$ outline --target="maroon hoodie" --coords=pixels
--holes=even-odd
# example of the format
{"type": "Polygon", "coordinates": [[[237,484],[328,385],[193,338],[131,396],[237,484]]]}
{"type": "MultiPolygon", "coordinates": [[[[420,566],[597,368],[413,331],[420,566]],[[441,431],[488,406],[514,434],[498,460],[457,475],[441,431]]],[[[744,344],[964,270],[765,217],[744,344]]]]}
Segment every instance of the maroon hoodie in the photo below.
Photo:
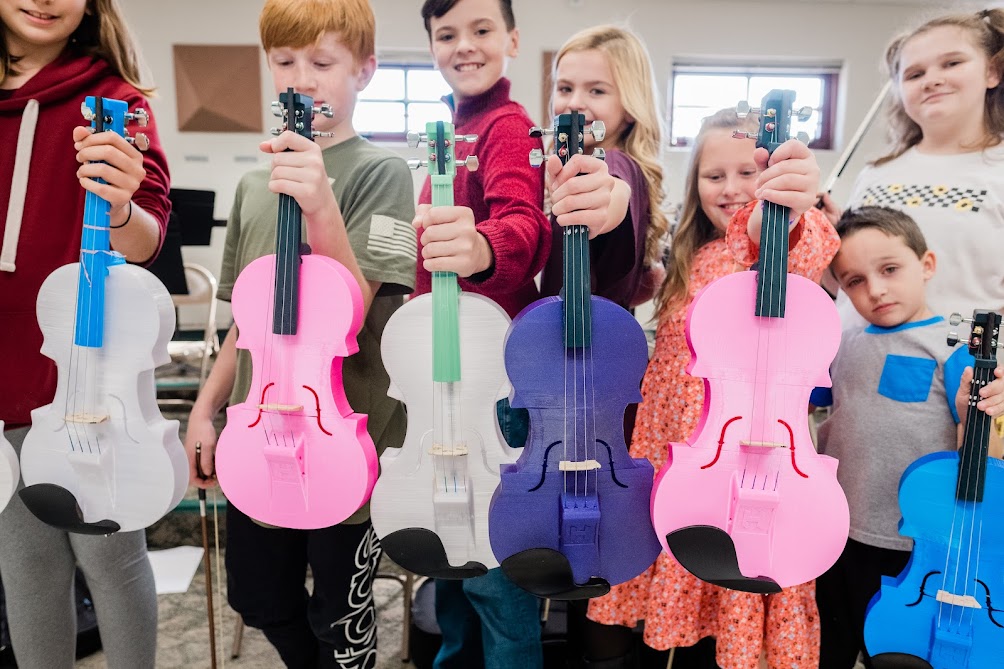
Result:
{"type": "MultiPolygon", "coordinates": [[[[116,75],[102,59],[66,52],[14,92],[0,90],[0,248],[5,247],[10,200],[24,190],[24,206],[14,262],[0,265],[0,420],[6,421],[6,429],[29,424],[31,410],[52,401],[57,374],[55,364],[39,352],[43,339],[36,320],[36,298],[43,280],[58,267],[78,261],[85,195],[76,175],[78,164],[72,138],[72,127],[85,124],[79,108],[88,94],[127,101],[131,110],[150,107],[140,92],[116,75]],[[28,168],[26,191],[13,177],[20,134],[34,137],[28,168]],[[29,121],[22,129],[22,119],[31,100],[38,101],[37,123],[32,134],[29,121]]],[[[162,239],[170,211],[168,167],[152,117],[149,126],[141,130],[150,138],[150,149],[145,154],[146,178],[132,200],[160,222],[162,239]]],[[[13,245],[7,233],[8,256],[13,245]]]]}

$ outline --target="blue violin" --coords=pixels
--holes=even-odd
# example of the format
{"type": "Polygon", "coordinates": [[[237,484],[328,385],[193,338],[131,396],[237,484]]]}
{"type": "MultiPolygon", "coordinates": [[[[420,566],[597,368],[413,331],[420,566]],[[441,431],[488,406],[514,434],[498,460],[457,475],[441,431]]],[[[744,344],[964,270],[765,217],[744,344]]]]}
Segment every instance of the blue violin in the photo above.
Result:
{"type": "MultiPolygon", "coordinates": [[[[992,419],[976,407],[979,389],[993,380],[1002,317],[995,312],[975,310],[968,345],[975,360],[962,446],[955,452],[936,452],[918,459],[905,471],[898,488],[901,511],[900,534],[914,538],[915,545],[908,565],[897,578],[883,577],[881,589],[870,602],[865,621],[864,639],[874,666],[881,669],[988,669],[1002,666],[1001,651],[1004,646],[1004,608],[998,608],[1004,595],[1004,522],[999,511],[1004,507],[1004,461],[988,457],[988,440],[992,419]]],[[[964,320],[956,313],[951,322],[956,325],[964,320]]],[[[949,345],[956,345],[958,336],[950,335],[949,345]]]]}
{"type": "MultiPolygon", "coordinates": [[[[563,238],[563,287],[561,296],[541,299],[526,307],[512,323],[505,342],[505,365],[513,390],[511,405],[529,410],[530,426],[526,445],[516,463],[501,466],[501,481],[493,496],[489,514],[489,535],[492,548],[508,578],[534,595],[556,599],[580,599],[606,594],[611,586],[637,576],[652,564],[661,550],[648,513],[654,470],[645,458],[630,458],[624,438],[624,414],[628,404],[641,401],[640,382],[647,365],[647,343],[640,325],[629,312],[609,300],[591,295],[588,229],[583,226],[565,227],[563,238]]],[[[584,115],[574,112],[557,116],[552,131],[562,164],[581,149],[585,131],[602,140],[602,124],[594,123],[587,131],[584,115]]],[[[537,151],[531,154],[531,163],[540,166],[544,157],[537,151]]],[[[531,135],[546,134],[541,128],[533,128],[531,135]]]]}

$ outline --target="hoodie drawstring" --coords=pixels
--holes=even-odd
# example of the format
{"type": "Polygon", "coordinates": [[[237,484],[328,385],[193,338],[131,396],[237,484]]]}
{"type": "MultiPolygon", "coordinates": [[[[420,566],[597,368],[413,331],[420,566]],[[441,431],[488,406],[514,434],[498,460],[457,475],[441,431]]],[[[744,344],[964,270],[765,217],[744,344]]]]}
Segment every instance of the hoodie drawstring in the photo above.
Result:
{"type": "Polygon", "coordinates": [[[14,272],[17,247],[20,234],[28,182],[30,163],[39,109],[39,102],[33,99],[28,101],[22,114],[22,120],[19,130],[11,188],[2,247],[0,251],[0,271],[14,272]]]}

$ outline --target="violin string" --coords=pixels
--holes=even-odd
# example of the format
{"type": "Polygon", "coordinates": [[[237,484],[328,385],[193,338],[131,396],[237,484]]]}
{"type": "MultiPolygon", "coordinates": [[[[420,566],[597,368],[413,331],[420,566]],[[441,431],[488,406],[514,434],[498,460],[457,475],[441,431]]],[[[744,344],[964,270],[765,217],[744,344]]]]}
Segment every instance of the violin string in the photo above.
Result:
{"type": "MultiPolygon", "coordinates": [[[[978,559],[980,545],[977,541],[977,560],[972,581],[969,577],[971,569],[975,568],[972,561],[973,547],[973,542],[976,536],[977,517],[981,515],[982,502],[975,499],[979,493],[979,489],[987,454],[985,452],[989,427],[989,422],[984,412],[976,408],[975,403],[970,410],[976,414],[974,422],[976,426],[972,439],[978,440],[979,450],[976,455],[978,459],[974,468],[970,462],[970,475],[967,481],[967,489],[971,481],[973,500],[969,503],[972,507],[972,517],[966,565],[966,573],[964,594],[968,594],[968,590],[971,584],[973,588],[973,595],[976,596],[976,584],[975,580],[978,576],[978,559]]],[[[980,381],[974,394],[974,401],[979,401],[979,389],[985,386],[992,371],[980,368],[980,381]]],[[[964,618],[966,611],[964,608],[960,613],[960,618],[964,618]]],[[[982,530],[982,522],[980,522],[980,534],[982,530]]],[[[974,370],[974,380],[976,375],[974,370]]]]}

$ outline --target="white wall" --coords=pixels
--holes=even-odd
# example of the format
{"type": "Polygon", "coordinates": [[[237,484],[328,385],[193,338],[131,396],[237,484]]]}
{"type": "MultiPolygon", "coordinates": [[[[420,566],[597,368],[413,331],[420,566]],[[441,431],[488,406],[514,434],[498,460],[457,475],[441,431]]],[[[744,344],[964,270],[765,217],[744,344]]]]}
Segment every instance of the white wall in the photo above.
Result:
{"type": "MultiPolygon", "coordinates": [[[[840,111],[837,121],[837,150],[817,153],[824,178],[836,161],[844,142],[852,135],[884,82],[880,64],[885,45],[893,34],[931,10],[922,1],[900,0],[899,4],[813,1],[735,2],[705,0],[513,0],[521,37],[521,54],[509,69],[514,95],[536,119],[541,108],[541,51],[557,49],[573,31],[603,22],[624,23],[643,37],[649,47],[663,99],[674,58],[701,57],[808,59],[842,65],[840,111]]],[[[178,133],[174,97],[173,44],[252,44],[257,42],[257,16],[264,0],[122,0],[130,24],[140,40],[145,59],[160,95],[152,102],[176,186],[216,190],[216,218],[226,217],[239,176],[260,159],[256,147],[262,136],[244,133],[178,133]]],[[[377,50],[426,50],[428,41],[419,15],[420,0],[372,0],[377,18],[377,50]]],[[[869,133],[834,192],[839,201],[846,197],[855,175],[865,159],[882,151],[885,129],[879,124],[869,133]]],[[[669,198],[679,199],[686,162],[686,151],[667,150],[669,198]]],[[[221,235],[209,249],[186,248],[186,257],[218,270],[221,235]]],[[[275,123],[267,107],[275,95],[262,57],[262,116],[266,129],[275,123]]]]}

